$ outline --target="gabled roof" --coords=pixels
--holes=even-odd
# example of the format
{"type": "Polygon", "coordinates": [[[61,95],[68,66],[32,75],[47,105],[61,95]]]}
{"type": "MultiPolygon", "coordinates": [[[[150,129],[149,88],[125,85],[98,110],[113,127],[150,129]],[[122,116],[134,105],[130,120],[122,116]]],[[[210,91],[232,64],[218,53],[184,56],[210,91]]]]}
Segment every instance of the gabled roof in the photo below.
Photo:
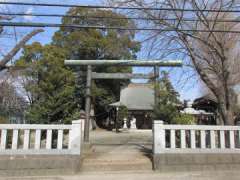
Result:
{"type": "MultiPolygon", "coordinates": [[[[200,97],[195,99],[194,102],[194,106],[197,102],[198,103],[202,101],[206,101],[207,100],[212,102],[217,103],[217,99],[212,92],[210,92],[200,97]]],[[[239,95],[240,93],[240,84],[236,84],[238,85],[235,85],[231,87],[233,91],[236,95],[239,95]]]]}
{"type": "Polygon", "coordinates": [[[153,110],[154,100],[154,90],[151,84],[140,84],[132,83],[127,86],[128,87],[122,88],[120,95],[120,101],[109,105],[112,106],[119,106],[123,105],[127,107],[129,111],[130,110],[153,110]]]}

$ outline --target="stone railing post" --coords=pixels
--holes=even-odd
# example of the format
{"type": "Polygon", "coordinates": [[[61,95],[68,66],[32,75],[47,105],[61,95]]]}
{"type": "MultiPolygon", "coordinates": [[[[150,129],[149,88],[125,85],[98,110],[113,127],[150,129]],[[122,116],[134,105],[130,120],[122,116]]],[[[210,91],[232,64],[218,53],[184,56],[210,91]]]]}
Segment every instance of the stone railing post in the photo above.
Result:
{"type": "Polygon", "coordinates": [[[154,154],[158,154],[161,153],[162,150],[165,149],[165,143],[166,145],[165,138],[165,132],[164,125],[163,121],[159,120],[154,120],[153,123],[153,152],[154,154]]]}
{"type": "Polygon", "coordinates": [[[70,140],[71,150],[72,154],[80,155],[81,150],[82,134],[82,120],[75,120],[77,121],[72,121],[72,127],[71,132],[69,136],[70,140]]]}
{"type": "Polygon", "coordinates": [[[78,119],[81,121],[81,137],[83,142],[84,136],[83,137],[84,134],[85,122],[85,118],[81,119],[83,118],[78,119]]]}

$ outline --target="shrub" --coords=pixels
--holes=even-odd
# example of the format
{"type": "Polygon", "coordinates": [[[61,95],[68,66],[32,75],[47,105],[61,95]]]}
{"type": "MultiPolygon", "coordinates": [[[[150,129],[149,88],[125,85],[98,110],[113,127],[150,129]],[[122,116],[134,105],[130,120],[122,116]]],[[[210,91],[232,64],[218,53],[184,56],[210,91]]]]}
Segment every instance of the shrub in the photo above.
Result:
{"type": "Polygon", "coordinates": [[[4,124],[8,122],[8,121],[5,117],[1,116],[0,117],[0,124],[4,124]]]}
{"type": "Polygon", "coordinates": [[[180,114],[174,118],[172,123],[175,124],[188,124],[186,125],[196,124],[196,119],[193,115],[187,114],[180,114]]]}

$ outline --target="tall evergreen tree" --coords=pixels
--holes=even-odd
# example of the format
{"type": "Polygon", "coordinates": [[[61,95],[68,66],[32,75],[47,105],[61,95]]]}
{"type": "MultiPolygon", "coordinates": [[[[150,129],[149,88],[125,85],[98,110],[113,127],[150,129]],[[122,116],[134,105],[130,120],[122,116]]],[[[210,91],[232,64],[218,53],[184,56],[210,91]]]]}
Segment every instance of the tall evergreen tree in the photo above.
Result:
{"type": "MultiPolygon", "coordinates": [[[[104,29],[106,30],[92,29],[76,29],[63,27],[55,33],[52,44],[67,50],[67,58],[72,59],[95,59],[99,60],[106,59],[132,59],[136,58],[136,54],[140,49],[140,43],[135,41],[134,42],[135,35],[135,31],[127,31],[104,29]]],[[[61,20],[63,24],[76,24],[89,26],[93,25],[104,26],[115,26],[128,27],[134,26],[133,22],[123,18],[124,16],[108,10],[72,8],[66,13],[69,15],[76,15],[84,17],[82,18],[73,18],[65,17],[61,20]],[[121,19],[108,19],[88,18],[91,17],[99,17],[97,16],[114,17],[121,19]]],[[[106,111],[108,104],[118,100],[120,92],[120,86],[128,82],[125,80],[96,80],[93,84],[93,91],[92,98],[96,114],[102,114],[106,111]]],[[[78,80],[78,87],[76,93],[79,104],[84,108],[85,86],[85,77],[80,77],[78,80]]],[[[100,72],[131,72],[131,68],[125,67],[93,67],[93,71],[100,72]]],[[[82,68],[80,69],[83,71],[86,69],[82,68]]],[[[103,117],[99,117],[101,120],[103,117]]]]}
{"type": "Polygon", "coordinates": [[[154,119],[157,119],[162,120],[168,123],[169,123],[173,122],[176,116],[178,116],[179,112],[176,106],[180,104],[178,91],[177,93],[169,80],[169,76],[167,72],[162,72],[162,76],[159,80],[158,86],[157,89],[158,89],[157,96],[158,100],[156,105],[154,107],[154,119]]]}
{"type": "Polygon", "coordinates": [[[70,121],[78,110],[77,104],[74,97],[75,85],[75,79],[73,73],[64,65],[64,61],[66,57],[64,49],[51,45],[42,46],[41,44],[37,43],[32,44],[24,47],[23,54],[17,62],[17,64],[26,67],[26,73],[23,74],[30,80],[25,85],[26,90],[32,96],[31,98],[30,107],[27,113],[28,120],[32,123],[69,123],[70,121]]]}

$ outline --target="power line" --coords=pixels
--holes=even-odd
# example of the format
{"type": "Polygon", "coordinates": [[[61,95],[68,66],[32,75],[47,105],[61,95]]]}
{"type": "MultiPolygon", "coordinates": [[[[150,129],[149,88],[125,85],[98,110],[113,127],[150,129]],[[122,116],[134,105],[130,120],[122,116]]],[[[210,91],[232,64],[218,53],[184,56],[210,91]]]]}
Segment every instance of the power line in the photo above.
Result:
{"type": "MultiPolygon", "coordinates": [[[[123,17],[105,16],[91,16],[77,15],[73,15],[55,14],[50,14],[32,13],[8,13],[0,12],[0,15],[3,16],[22,16],[41,17],[59,17],[63,18],[64,17],[69,18],[73,18],[92,19],[96,19],[96,20],[100,19],[104,19],[123,20],[136,20],[155,21],[163,21],[161,20],[168,21],[181,21],[194,22],[198,22],[198,21],[202,22],[202,20],[189,18],[184,18],[180,19],[174,18],[157,18],[139,17],[123,17]]],[[[240,22],[240,19],[215,19],[217,20],[211,19],[207,19],[207,21],[212,22],[240,22]]]]}
{"type": "Polygon", "coordinates": [[[229,33],[240,33],[240,31],[228,30],[222,30],[216,29],[212,30],[196,29],[187,29],[169,28],[162,29],[158,28],[138,28],[124,27],[106,26],[89,26],[73,24],[63,24],[45,23],[34,23],[16,22],[0,22],[0,26],[17,27],[50,27],[48,28],[57,27],[71,28],[82,29],[99,29],[104,30],[108,29],[113,30],[121,30],[126,31],[124,30],[135,31],[160,31],[164,32],[168,31],[177,32],[210,32],[229,33]]]}
{"type": "Polygon", "coordinates": [[[89,8],[98,9],[113,9],[132,10],[152,10],[171,11],[179,11],[196,12],[200,11],[205,12],[225,12],[240,13],[240,10],[226,9],[192,9],[174,8],[166,8],[160,7],[162,8],[148,7],[125,7],[119,6],[121,7],[115,6],[109,6],[91,5],[79,5],[63,4],[59,4],[41,3],[34,3],[16,2],[0,2],[0,4],[7,5],[14,5],[29,6],[33,6],[58,7],[63,7],[67,8],[74,7],[84,8],[91,9],[89,8]]]}

